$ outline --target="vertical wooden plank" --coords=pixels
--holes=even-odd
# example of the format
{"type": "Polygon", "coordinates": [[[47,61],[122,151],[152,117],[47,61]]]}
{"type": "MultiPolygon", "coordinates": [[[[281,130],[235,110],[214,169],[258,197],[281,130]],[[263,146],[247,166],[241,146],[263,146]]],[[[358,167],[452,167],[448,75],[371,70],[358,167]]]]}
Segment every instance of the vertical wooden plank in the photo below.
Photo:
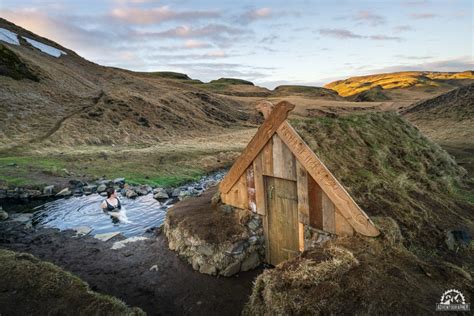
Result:
{"type": "Polygon", "coordinates": [[[278,178],[266,177],[266,188],[268,231],[268,243],[270,263],[275,265],[283,261],[298,255],[300,247],[300,237],[297,210],[297,187],[296,182],[278,178]]]}
{"type": "Polygon", "coordinates": [[[335,207],[334,205],[327,195],[323,192],[322,193],[322,208],[323,226],[323,230],[332,233],[336,233],[335,222],[335,207]]]}
{"type": "Polygon", "coordinates": [[[248,209],[248,197],[247,178],[245,172],[239,179],[239,181],[235,183],[228,193],[221,193],[221,198],[224,203],[239,208],[244,209],[248,209]]]}
{"type": "Polygon", "coordinates": [[[323,229],[322,205],[322,190],[313,178],[309,174],[307,178],[308,182],[308,191],[309,213],[309,218],[310,226],[317,229],[323,229]]]}
{"type": "Polygon", "coordinates": [[[256,213],[256,204],[255,187],[254,172],[253,163],[247,170],[246,175],[247,189],[248,203],[248,207],[252,212],[256,213]]]}
{"type": "Polygon", "coordinates": [[[265,175],[269,176],[273,176],[273,141],[271,138],[267,143],[263,149],[261,153],[262,157],[262,173],[265,175]]]}
{"type": "Polygon", "coordinates": [[[335,226],[336,234],[340,236],[351,236],[355,233],[352,227],[346,220],[339,212],[337,208],[336,207],[335,214],[335,226]]]}
{"type": "Polygon", "coordinates": [[[294,155],[283,142],[279,136],[275,134],[272,138],[273,142],[273,175],[276,177],[296,181],[296,160],[294,155]]]}
{"type": "Polygon", "coordinates": [[[305,249],[304,232],[304,224],[300,222],[298,223],[299,241],[299,248],[300,252],[303,252],[305,249]]]}
{"type": "Polygon", "coordinates": [[[256,210],[257,214],[261,215],[265,215],[265,188],[264,186],[262,160],[263,155],[261,152],[253,162],[254,173],[255,195],[256,210]]]}
{"type": "Polygon", "coordinates": [[[307,173],[303,166],[297,161],[296,162],[297,183],[298,199],[298,213],[300,220],[303,224],[309,224],[309,212],[308,189],[308,180],[307,173]]]}

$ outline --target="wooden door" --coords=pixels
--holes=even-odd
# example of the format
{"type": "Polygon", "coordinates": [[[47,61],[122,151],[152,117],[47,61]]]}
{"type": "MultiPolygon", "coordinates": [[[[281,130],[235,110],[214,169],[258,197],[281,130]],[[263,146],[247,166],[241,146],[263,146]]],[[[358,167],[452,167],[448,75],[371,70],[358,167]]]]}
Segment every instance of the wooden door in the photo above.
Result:
{"type": "Polygon", "coordinates": [[[271,177],[265,177],[265,185],[267,212],[267,245],[268,249],[267,254],[267,262],[275,265],[283,261],[294,257],[299,254],[298,216],[297,209],[298,205],[297,194],[297,182],[271,177]]]}

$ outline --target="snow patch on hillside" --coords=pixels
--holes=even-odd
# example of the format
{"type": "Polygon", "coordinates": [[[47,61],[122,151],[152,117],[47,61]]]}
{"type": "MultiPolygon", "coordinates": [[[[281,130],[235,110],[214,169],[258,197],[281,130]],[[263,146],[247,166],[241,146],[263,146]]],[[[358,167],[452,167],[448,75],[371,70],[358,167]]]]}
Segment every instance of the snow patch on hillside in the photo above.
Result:
{"type": "Polygon", "coordinates": [[[45,53],[55,57],[60,57],[61,55],[62,54],[67,55],[67,53],[63,51],[53,47],[37,41],[24,36],[22,36],[28,43],[45,53]]]}
{"type": "Polygon", "coordinates": [[[0,40],[10,44],[16,45],[20,45],[17,35],[17,34],[10,31],[6,29],[2,28],[0,28],[0,40]]]}

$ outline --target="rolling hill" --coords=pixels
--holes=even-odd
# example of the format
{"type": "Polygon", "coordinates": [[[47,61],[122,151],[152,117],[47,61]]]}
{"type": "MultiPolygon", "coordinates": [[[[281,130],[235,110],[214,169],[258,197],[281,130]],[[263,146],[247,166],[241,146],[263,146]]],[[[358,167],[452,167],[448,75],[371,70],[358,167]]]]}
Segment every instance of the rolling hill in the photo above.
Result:
{"type": "Polygon", "coordinates": [[[161,139],[166,139],[186,135],[197,135],[213,130],[244,125],[249,116],[239,103],[170,78],[176,77],[176,74],[166,73],[161,75],[154,73],[146,74],[97,65],[84,59],[72,51],[56,43],[32,33],[5,20],[0,18],[1,39],[0,44],[0,111],[5,114],[0,116],[0,148],[4,148],[38,142],[65,145],[153,143],[161,139]]]}
{"type": "Polygon", "coordinates": [[[359,95],[375,89],[379,93],[370,101],[381,101],[385,98],[404,98],[419,99],[424,98],[448,91],[461,86],[474,82],[474,71],[458,72],[430,72],[413,71],[409,72],[400,72],[353,77],[328,83],[323,87],[334,90],[344,97],[351,97],[355,98],[359,95]]]}

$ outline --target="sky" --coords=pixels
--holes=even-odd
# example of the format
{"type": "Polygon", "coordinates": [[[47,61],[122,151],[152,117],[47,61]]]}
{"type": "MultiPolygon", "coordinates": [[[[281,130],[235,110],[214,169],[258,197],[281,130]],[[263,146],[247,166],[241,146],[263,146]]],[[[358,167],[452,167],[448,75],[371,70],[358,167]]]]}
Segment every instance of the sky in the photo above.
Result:
{"type": "Polygon", "coordinates": [[[276,1],[180,0],[95,0],[68,1],[30,0],[0,0],[0,16],[39,35],[46,37],[76,52],[85,58],[102,65],[118,67],[138,71],[173,71],[186,73],[192,78],[207,81],[223,77],[231,77],[249,80],[259,85],[271,88],[281,84],[323,85],[332,81],[358,75],[408,70],[459,71],[474,69],[473,36],[473,0],[402,0],[276,1]]]}

